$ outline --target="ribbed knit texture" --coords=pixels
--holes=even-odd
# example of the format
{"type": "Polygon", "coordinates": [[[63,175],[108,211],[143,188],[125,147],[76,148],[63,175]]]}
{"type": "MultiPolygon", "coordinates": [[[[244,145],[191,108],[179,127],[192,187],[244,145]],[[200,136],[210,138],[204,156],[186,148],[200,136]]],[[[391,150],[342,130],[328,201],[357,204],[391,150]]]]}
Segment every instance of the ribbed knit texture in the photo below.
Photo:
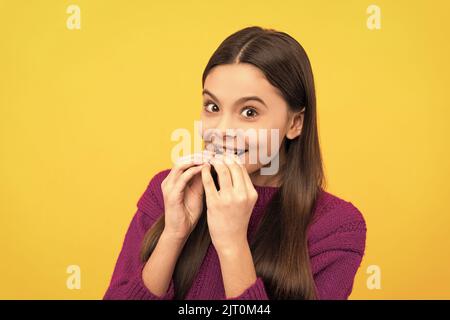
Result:
{"type": "MultiPolygon", "coordinates": [[[[314,208],[314,218],[308,232],[308,245],[311,267],[319,299],[347,299],[352,290],[355,275],[361,263],[365,248],[366,234],[366,228],[365,221],[361,213],[354,205],[323,190],[319,195],[314,208]]],[[[171,170],[167,169],[158,173],[152,178],[145,191],[137,203],[137,210],[126,233],[122,248],[115,266],[110,284],[103,299],[137,299],[158,300],[174,298],[174,286],[173,277],[166,293],[162,296],[155,295],[145,287],[141,274],[144,264],[139,261],[139,253],[142,240],[146,232],[160,215],[164,214],[164,202],[160,184],[171,170]]],[[[226,299],[222,276],[218,256],[213,244],[211,244],[199,271],[185,299],[189,300],[208,299],[221,300],[226,299]]],[[[265,207],[278,188],[270,187],[254,186],[259,195],[249,222],[247,239],[251,238],[264,212],[265,207]]],[[[269,300],[262,277],[258,277],[256,281],[241,294],[233,299],[240,300],[269,300]]]]}

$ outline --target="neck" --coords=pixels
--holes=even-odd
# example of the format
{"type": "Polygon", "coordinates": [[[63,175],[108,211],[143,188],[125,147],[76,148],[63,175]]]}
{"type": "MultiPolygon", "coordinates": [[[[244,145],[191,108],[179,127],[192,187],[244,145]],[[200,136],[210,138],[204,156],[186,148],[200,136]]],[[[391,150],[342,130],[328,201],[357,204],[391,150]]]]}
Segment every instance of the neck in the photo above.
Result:
{"type": "MultiPolygon", "coordinates": [[[[283,166],[284,168],[284,164],[285,156],[284,149],[283,147],[280,153],[279,151],[279,169],[277,173],[278,174],[270,175],[261,175],[261,169],[259,169],[249,175],[251,179],[253,184],[255,185],[265,187],[263,186],[272,187],[280,187],[281,185],[282,178],[281,177],[281,173],[283,166]]],[[[267,166],[271,166],[270,162],[267,166]]]]}
{"type": "Polygon", "coordinates": [[[277,176],[269,175],[261,175],[260,173],[260,169],[255,172],[250,174],[250,178],[251,178],[253,184],[255,185],[265,187],[263,186],[272,187],[278,187],[280,186],[280,182],[277,174],[277,176]]]}

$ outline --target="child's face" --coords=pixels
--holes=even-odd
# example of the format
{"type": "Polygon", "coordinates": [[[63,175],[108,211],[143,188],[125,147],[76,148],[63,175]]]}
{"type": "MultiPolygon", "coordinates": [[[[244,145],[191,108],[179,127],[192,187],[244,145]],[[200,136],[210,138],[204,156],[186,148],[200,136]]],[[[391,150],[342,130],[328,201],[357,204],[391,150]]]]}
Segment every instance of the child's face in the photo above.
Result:
{"type": "Polygon", "coordinates": [[[239,132],[257,132],[256,140],[247,134],[243,135],[236,131],[237,135],[243,137],[244,145],[247,151],[240,156],[249,174],[254,173],[267,163],[267,159],[271,159],[279,153],[282,142],[286,135],[291,139],[300,134],[303,116],[298,117],[291,111],[276,87],[272,86],[262,72],[255,66],[245,63],[220,65],[213,68],[205,80],[203,94],[203,108],[201,113],[202,127],[202,135],[207,149],[213,150],[213,145],[230,146],[238,149],[243,146],[238,144],[238,137],[226,138],[227,129],[243,129],[239,132]],[[256,155],[256,162],[250,159],[250,151],[256,155]],[[272,129],[278,129],[278,137],[271,134],[272,129]],[[210,135],[206,130],[216,130],[214,135],[210,135]],[[267,155],[266,160],[260,158],[260,154],[267,155]],[[261,132],[267,139],[260,139],[261,132]],[[245,97],[253,97],[246,101],[245,97]]]}

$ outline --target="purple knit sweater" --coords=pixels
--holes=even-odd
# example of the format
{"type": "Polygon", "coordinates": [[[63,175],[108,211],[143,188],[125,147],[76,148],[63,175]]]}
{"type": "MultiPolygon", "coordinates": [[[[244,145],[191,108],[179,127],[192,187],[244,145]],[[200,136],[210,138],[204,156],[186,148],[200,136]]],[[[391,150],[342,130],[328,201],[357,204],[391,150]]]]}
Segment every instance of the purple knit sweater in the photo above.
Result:
{"type": "MultiPolygon", "coordinates": [[[[314,218],[308,233],[308,245],[311,267],[319,299],[347,299],[352,290],[355,275],[360,265],[365,250],[366,230],[365,221],[361,213],[352,203],[341,199],[323,190],[319,195],[314,208],[314,218]]],[[[127,231],[121,251],[117,260],[110,284],[103,299],[131,299],[166,300],[174,298],[174,284],[173,277],[166,293],[162,296],[155,295],[145,287],[141,276],[141,272],[144,265],[139,259],[140,246],[145,233],[164,211],[163,197],[160,185],[171,169],[167,169],[156,174],[151,180],[137,204],[137,210],[127,231]]],[[[218,256],[214,247],[211,243],[198,273],[185,299],[190,300],[205,299],[226,300],[225,293],[218,256]]],[[[268,202],[278,188],[270,187],[254,186],[259,195],[249,222],[247,239],[251,238],[268,202]]],[[[257,277],[256,281],[240,295],[232,299],[253,300],[269,300],[262,277],[257,277]]]]}

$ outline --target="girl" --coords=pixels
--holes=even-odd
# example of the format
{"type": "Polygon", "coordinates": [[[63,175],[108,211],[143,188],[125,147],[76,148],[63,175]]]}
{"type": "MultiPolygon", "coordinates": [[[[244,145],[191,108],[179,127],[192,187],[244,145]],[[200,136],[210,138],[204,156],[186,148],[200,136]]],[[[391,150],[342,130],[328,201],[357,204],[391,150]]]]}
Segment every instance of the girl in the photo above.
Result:
{"type": "Polygon", "coordinates": [[[202,80],[204,107],[200,116],[204,127],[203,136],[206,146],[213,146],[213,152],[202,158],[192,157],[154,175],[137,204],[138,209],[127,232],[105,299],[347,299],[352,290],[354,277],[364,255],[366,234],[365,221],[361,213],[353,204],[326,192],[317,128],[315,87],[310,62],[302,46],[288,34],[258,27],[248,27],[229,36],[212,55],[204,71],[202,80]],[[278,137],[268,136],[253,143],[247,139],[239,150],[230,144],[236,137],[228,134],[230,129],[274,129],[279,133],[278,137]],[[279,169],[272,175],[261,175],[261,169],[267,167],[260,159],[250,164],[250,152],[267,148],[272,159],[279,158],[279,169]],[[212,128],[223,134],[205,138],[205,131],[212,128]],[[273,149],[273,139],[278,147],[273,149]]]}

